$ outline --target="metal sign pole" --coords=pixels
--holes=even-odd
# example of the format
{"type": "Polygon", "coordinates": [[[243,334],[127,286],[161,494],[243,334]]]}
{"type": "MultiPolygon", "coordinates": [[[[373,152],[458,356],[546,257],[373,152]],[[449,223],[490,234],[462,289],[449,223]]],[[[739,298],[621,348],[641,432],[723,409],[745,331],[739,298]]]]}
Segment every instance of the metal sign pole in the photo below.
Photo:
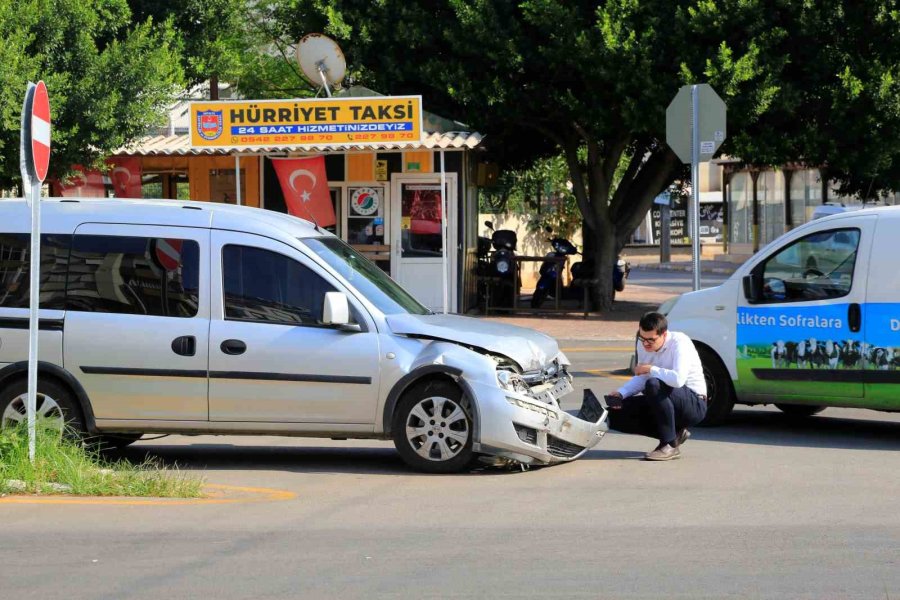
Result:
{"type": "Polygon", "coordinates": [[[691,204],[689,215],[690,234],[692,246],[693,291],[701,290],[700,273],[700,251],[699,228],[699,173],[700,151],[699,114],[699,94],[697,85],[692,85],[691,92],[692,116],[691,121],[692,134],[691,153],[691,204]]]}
{"type": "Polygon", "coordinates": [[[449,236],[447,226],[448,221],[446,212],[447,208],[445,171],[444,150],[440,149],[441,168],[440,175],[441,220],[442,242],[443,249],[442,254],[442,281],[443,303],[443,313],[447,315],[449,306],[448,289],[449,271],[448,258],[448,254],[450,250],[448,246],[449,240],[449,236]]]}
{"type": "Polygon", "coordinates": [[[31,192],[30,197],[32,226],[31,233],[30,268],[29,323],[28,391],[27,396],[27,420],[29,439],[29,459],[33,463],[35,459],[35,422],[37,390],[39,327],[38,312],[39,304],[40,252],[40,204],[41,182],[35,178],[31,182],[31,192]]]}
{"type": "Polygon", "coordinates": [[[27,376],[26,410],[29,445],[29,459],[33,464],[35,457],[35,418],[37,389],[38,327],[40,248],[40,191],[41,181],[36,177],[32,178],[32,134],[31,127],[33,102],[36,85],[29,82],[27,88],[21,116],[20,145],[20,166],[23,196],[31,209],[31,234],[30,247],[29,348],[27,376]]]}

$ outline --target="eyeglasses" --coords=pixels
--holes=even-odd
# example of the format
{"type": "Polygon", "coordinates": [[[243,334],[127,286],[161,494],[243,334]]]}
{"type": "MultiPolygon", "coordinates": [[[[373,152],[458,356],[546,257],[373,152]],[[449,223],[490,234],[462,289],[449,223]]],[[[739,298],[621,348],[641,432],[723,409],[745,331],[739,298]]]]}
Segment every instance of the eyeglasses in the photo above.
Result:
{"type": "Polygon", "coordinates": [[[644,345],[651,345],[655,344],[659,340],[660,340],[662,336],[658,336],[651,338],[645,338],[639,335],[638,336],[638,340],[644,345]]]}

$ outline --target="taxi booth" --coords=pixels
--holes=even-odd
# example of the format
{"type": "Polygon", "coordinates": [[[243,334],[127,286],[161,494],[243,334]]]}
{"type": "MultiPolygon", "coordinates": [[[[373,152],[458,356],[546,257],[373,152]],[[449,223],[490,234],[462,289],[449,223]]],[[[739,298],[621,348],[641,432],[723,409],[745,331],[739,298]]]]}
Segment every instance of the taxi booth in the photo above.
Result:
{"type": "Polygon", "coordinates": [[[482,135],[464,130],[466,126],[422,111],[420,97],[383,97],[363,88],[352,88],[332,98],[273,101],[191,101],[187,129],[143,138],[117,152],[116,160],[138,158],[143,196],[231,203],[290,213],[308,220],[315,220],[370,258],[434,312],[464,312],[477,303],[475,276],[478,207],[473,151],[481,143],[482,135]],[[323,193],[332,212],[321,218],[321,201],[323,193]]]}

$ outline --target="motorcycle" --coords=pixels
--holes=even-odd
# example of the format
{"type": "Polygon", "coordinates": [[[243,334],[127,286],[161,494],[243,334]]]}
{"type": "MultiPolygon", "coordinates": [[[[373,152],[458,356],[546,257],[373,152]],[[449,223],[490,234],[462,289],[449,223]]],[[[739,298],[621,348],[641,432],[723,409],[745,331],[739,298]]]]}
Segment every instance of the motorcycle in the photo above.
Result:
{"type": "MultiPolygon", "coordinates": [[[[559,267],[563,264],[558,257],[580,254],[573,244],[564,238],[558,237],[547,239],[554,251],[547,254],[547,258],[552,257],[557,260],[545,260],[540,267],[540,277],[531,301],[531,308],[539,308],[550,294],[556,290],[559,267]]],[[[571,270],[572,277],[569,285],[561,289],[564,299],[581,299],[583,291],[594,274],[594,266],[593,259],[586,259],[572,265],[571,270]]],[[[626,279],[630,273],[630,264],[619,255],[613,269],[613,287],[616,292],[624,291],[626,279]]],[[[548,227],[548,233],[553,231],[548,227]]]]}
{"type": "MultiPolygon", "coordinates": [[[[547,297],[556,291],[557,281],[560,276],[559,270],[564,267],[564,261],[558,259],[566,256],[578,254],[577,248],[566,239],[558,237],[548,239],[553,250],[542,263],[539,272],[540,276],[531,299],[531,308],[540,308],[547,297]],[[550,260],[552,256],[555,260],[550,260]]],[[[548,227],[546,231],[551,234],[552,229],[548,227]]]]}
{"type": "MultiPolygon", "coordinates": [[[[514,231],[505,229],[494,230],[492,221],[486,221],[485,225],[491,232],[490,243],[494,251],[488,260],[486,255],[481,267],[486,276],[487,286],[486,291],[492,299],[491,305],[512,307],[514,294],[519,292],[513,289],[514,271],[518,266],[515,260],[515,252],[517,245],[517,236],[514,231]]],[[[480,237],[479,239],[479,249],[483,248],[480,237]]]]}

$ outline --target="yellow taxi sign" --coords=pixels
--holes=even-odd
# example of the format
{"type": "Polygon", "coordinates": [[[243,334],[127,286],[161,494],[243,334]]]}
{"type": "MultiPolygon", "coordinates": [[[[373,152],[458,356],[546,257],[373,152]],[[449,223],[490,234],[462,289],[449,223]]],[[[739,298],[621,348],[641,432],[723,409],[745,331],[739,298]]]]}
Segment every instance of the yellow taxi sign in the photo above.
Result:
{"type": "Polygon", "coordinates": [[[263,147],[349,145],[376,147],[385,144],[420,143],[423,138],[421,96],[377,96],[379,97],[287,100],[226,101],[190,102],[191,144],[192,148],[209,148],[226,149],[263,147]]]}

